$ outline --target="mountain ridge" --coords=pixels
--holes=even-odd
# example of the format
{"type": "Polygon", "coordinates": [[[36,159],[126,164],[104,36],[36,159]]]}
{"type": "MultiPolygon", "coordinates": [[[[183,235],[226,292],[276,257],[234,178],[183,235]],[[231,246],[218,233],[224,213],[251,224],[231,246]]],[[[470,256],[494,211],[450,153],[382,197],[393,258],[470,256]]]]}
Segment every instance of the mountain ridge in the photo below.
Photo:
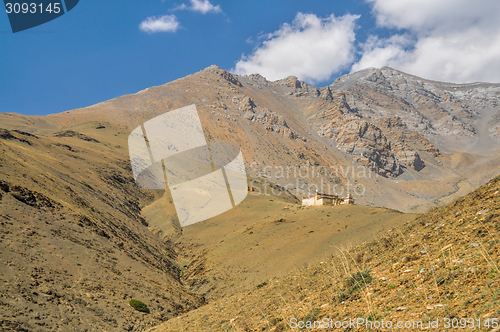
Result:
{"type": "MultiPolygon", "coordinates": [[[[282,249],[278,237],[285,238],[299,251],[286,268],[290,268],[322,253],[305,252],[303,231],[294,221],[304,221],[302,228],[312,227],[305,236],[316,240],[319,249],[334,245],[326,235],[337,239],[362,229],[357,239],[361,241],[387,227],[383,216],[375,220],[369,214],[378,211],[395,216],[394,224],[408,216],[399,212],[423,212],[467,194],[500,172],[498,85],[449,93],[430,83],[408,77],[387,68],[344,77],[354,83],[342,90],[329,86],[318,88],[292,77],[272,82],[257,74],[242,76],[234,75],[214,65],[201,71],[175,81],[83,108],[45,116],[27,116],[9,113],[0,114],[0,249],[2,253],[0,299],[4,310],[0,321],[4,329],[62,330],[87,328],[141,330],[203,305],[206,299],[192,290],[212,296],[237,289],[239,274],[227,277],[219,259],[232,250],[244,250],[249,263],[260,265],[241,245],[229,247],[243,239],[253,249],[251,232],[231,219],[232,214],[251,210],[254,214],[238,218],[255,226],[254,232],[264,239],[270,230],[279,229],[258,248],[282,249]],[[155,116],[192,104],[196,105],[207,142],[226,141],[236,143],[244,156],[250,188],[267,188],[257,201],[254,197],[222,216],[194,225],[190,232],[184,232],[179,226],[169,189],[159,191],[138,189],[133,176],[127,147],[130,131],[155,116]],[[344,196],[351,192],[358,206],[344,210],[334,229],[322,234],[320,229],[331,222],[327,209],[313,211],[314,219],[298,206],[290,207],[315,190],[344,196]],[[202,256],[189,268],[177,250],[196,253],[197,238],[182,242],[184,234],[194,234],[204,227],[215,229],[223,221],[228,225],[227,244],[215,243],[222,254],[202,256]],[[127,303],[133,299],[147,302],[153,314],[149,315],[133,310],[127,303]],[[218,286],[218,280],[225,280],[233,284],[218,286]],[[350,221],[360,228],[348,227],[350,221]]],[[[246,280],[246,286],[268,274],[262,270],[246,280]]]]}
{"type": "MultiPolygon", "coordinates": [[[[457,184],[466,180],[468,189],[484,183],[500,169],[500,162],[495,153],[500,145],[500,109],[498,105],[500,85],[488,83],[489,88],[474,95],[474,90],[437,94],[440,82],[421,79],[390,68],[370,69],[342,76],[329,86],[317,88],[292,76],[271,83],[259,74],[245,75],[234,75],[213,65],[201,71],[162,85],[142,90],[137,93],[119,97],[88,107],[42,117],[15,116],[25,122],[41,123],[46,133],[80,123],[99,121],[114,123],[130,129],[166,111],[196,103],[208,140],[230,140],[240,145],[249,166],[256,165],[254,173],[262,173],[264,166],[325,167],[339,166],[344,172],[334,178],[300,179],[293,189],[307,195],[308,186],[321,183],[321,179],[331,187],[337,186],[341,191],[352,190],[356,182],[367,194],[356,197],[360,203],[401,209],[405,211],[423,211],[439,203],[436,199],[445,201],[467,192],[457,189],[457,184]],[[416,181],[422,184],[437,180],[439,187],[433,199],[423,198],[422,190],[406,190],[407,184],[416,181]],[[380,176],[375,180],[366,176],[354,179],[344,176],[348,168],[364,168],[380,176]],[[347,80],[354,82],[343,91],[334,87],[347,80]],[[458,158],[467,163],[458,167],[454,161],[458,158]],[[270,145],[274,153],[267,152],[270,145]]],[[[296,180],[279,178],[268,174],[270,181],[284,186],[296,180]]],[[[36,125],[6,127],[28,131],[36,125]]],[[[473,86],[460,84],[461,88],[473,86]]],[[[8,116],[3,113],[2,122],[8,116]]]]}

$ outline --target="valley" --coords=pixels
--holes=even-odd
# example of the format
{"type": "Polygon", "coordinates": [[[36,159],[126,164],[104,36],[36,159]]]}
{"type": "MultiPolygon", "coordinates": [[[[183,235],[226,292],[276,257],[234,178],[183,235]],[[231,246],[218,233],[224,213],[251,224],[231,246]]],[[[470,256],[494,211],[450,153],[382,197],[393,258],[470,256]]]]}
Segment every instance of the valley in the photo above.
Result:
{"type": "Polygon", "coordinates": [[[14,331],[147,331],[285,330],[291,318],[397,317],[430,319],[439,315],[497,317],[498,273],[498,175],[500,171],[500,85],[487,83],[455,84],[425,80],[387,67],[368,69],[340,77],[331,85],[319,88],[292,77],[272,82],[259,75],[234,75],[213,65],[203,70],[172,82],[83,108],[45,116],[28,116],[12,113],[0,113],[0,327],[14,331]],[[169,188],[154,190],[138,188],[133,177],[127,141],[131,130],[157,115],[191,104],[196,105],[207,142],[235,142],[242,151],[250,190],[245,200],[228,212],[181,229],[169,188]],[[354,197],[356,205],[303,207],[299,199],[316,191],[354,197]],[[369,270],[372,280],[357,287],[348,286],[352,276],[369,270]],[[128,303],[133,299],[146,303],[149,313],[136,311],[128,303]]]}

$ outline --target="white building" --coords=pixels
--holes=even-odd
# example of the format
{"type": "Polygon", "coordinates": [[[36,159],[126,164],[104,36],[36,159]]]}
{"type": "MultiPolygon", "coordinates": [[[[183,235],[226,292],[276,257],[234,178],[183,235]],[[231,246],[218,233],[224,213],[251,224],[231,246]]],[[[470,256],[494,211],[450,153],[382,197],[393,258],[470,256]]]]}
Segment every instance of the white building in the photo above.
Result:
{"type": "Polygon", "coordinates": [[[350,204],[354,204],[354,200],[350,194],[344,199],[339,198],[337,195],[332,195],[320,193],[317,193],[308,197],[302,197],[302,206],[312,206],[331,205],[350,204]]]}

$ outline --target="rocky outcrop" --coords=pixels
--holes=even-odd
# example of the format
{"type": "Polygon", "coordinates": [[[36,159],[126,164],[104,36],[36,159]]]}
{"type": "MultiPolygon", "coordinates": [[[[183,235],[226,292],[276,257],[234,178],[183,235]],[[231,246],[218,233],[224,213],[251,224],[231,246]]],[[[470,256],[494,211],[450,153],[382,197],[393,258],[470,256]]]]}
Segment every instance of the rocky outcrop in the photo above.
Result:
{"type": "Polygon", "coordinates": [[[286,78],[275,82],[276,84],[285,89],[285,90],[289,96],[298,97],[302,97],[306,96],[313,97],[317,97],[321,95],[321,91],[316,87],[303,81],[300,81],[296,76],[290,76],[286,78]]]}
{"type": "Polygon", "coordinates": [[[400,144],[397,144],[394,150],[397,161],[400,165],[404,165],[408,167],[412,168],[418,171],[422,170],[425,166],[424,161],[420,157],[420,156],[417,152],[412,150],[408,150],[404,148],[400,148],[400,144]]]}
{"type": "Polygon", "coordinates": [[[58,132],[54,134],[54,137],[59,137],[57,138],[66,137],[75,137],[82,140],[89,142],[92,142],[99,143],[99,141],[86,135],[79,133],[76,132],[71,130],[67,130],[67,131],[58,132]]]}
{"type": "Polygon", "coordinates": [[[478,135],[475,124],[481,116],[481,109],[498,107],[500,99],[500,86],[486,83],[460,84],[445,83],[427,80],[400,72],[391,68],[385,67],[380,69],[370,68],[338,78],[330,87],[345,92],[351,108],[356,108],[362,115],[374,118],[388,117],[397,115],[401,117],[408,128],[416,130],[423,135],[454,136],[468,138],[476,138],[478,135]]]}
{"type": "MultiPolygon", "coordinates": [[[[416,149],[405,143],[406,136],[417,137],[417,133],[410,131],[399,117],[382,118],[379,122],[364,116],[350,107],[344,93],[333,93],[329,88],[323,91],[322,103],[326,103],[330,107],[310,117],[310,122],[320,135],[326,138],[333,139],[336,143],[337,148],[351,155],[355,161],[384,176],[397,177],[403,172],[405,167],[419,171],[426,166],[416,149]]],[[[433,145],[422,137],[424,143],[430,144],[426,149],[432,149],[433,145]]]]}
{"type": "Polygon", "coordinates": [[[227,71],[223,70],[217,66],[216,65],[212,65],[206,69],[207,71],[212,72],[219,76],[224,80],[236,86],[241,87],[242,85],[239,81],[234,75],[227,71]]]}
{"type": "Polygon", "coordinates": [[[233,103],[238,103],[238,110],[243,113],[243,118],[247,119],[247,120],[259,123],[265,126],[266,130],[280,134],[291,139],[303,139],[290,129],[283,116],[271,111],[267,108],[257,106],[251,98],[247,96],[237,96],[232,99],[233,103]]]}
{"type": "Polygon", "coordinates": [[[397,176],[401,174],[402,170],[391,148],[391,143],[378,127],[360,119],[349,119],[344,121],[340,127],[340,130],[336,136],[337,147],[342,150],[352,155],[357,162],[385,176],[397,176]]]}
{"type": "Polygon", "coordinates": [[[19,186],[13,186],[7,182],[0,180],[0,190],[11,194],[14,198],[23,203],[35,208],[40,209],[57,209],[61,207],[61,204],[42,194],[38,192],[19,186]]]}
{"type": "Polygon", "coordinates": [[[292,77],[275,82],[289,98],[303,106],[304,112],[313,128],[322,136],[335,140],[338,148],[352,155],[354,159],[364,164],[375,163],[377,167],[386,171],[392,176],[396,176],[406,169],[421,170],[425,167],[424,157],[428,156],[435,158],[441,155],[440,149],[453,152],[458,147],[469,153],[475,153],[474,143],[479,141],[494,147],[496,143],[490,139],[500,138],[500,85],[487,83],[453,84],[427,80],[400,72],[391,68],[385,67],[380,69],[372,68],[340,77],[330,86],[319,89],[292,77]],[[359,135],[360,128],[370,128],[367,133],[376,133],[381,139],[373,141],[359,135]]]}
{"type": "MultiPolygon", "coordinates": [[[[16,131],[17,133],[21,133],[20,131],[12,130],[12,131],[5,129],[0,128],[0,139],[9,140],[17,140],[17,141],[25,143],[29,145],[33,145],[32,144],[30,141],[23,138],[18,135],[15,135],[16,131]]],[[[32,136],[36,137],[37,136],[31,135],[32,136]]]]}
{"type": "MultiPolygon", "coordinates": [[[[378,125],[365,121],[362,117],[352,117],[342,118],[338,119],[336,124],[337,132],[330,135],[336,140],[338,148],[352,155],[356,161],[377,172],[383,175],[394,177],[400,175],[403,171],[403,167],[410,168],[419,171],[423,169],[425,165],[418,152],[407,144],[401,134],[397,135],[391,129],[395,122],[400,126],[404,127],[400,119],[389,119],[383,123],[389,126],[378,125]]],[[[434,152],[432,144],[428,142],[424,142],[432,146],[426,148],[430,151],[434,152]]],[[[331,134],[334,127],[330,127],[331,134]]]]}
{"type": "Polygon", "coordinates": [[[490,127],[488,131],[489,135],[492,137],[496,138],[500,138],[500,111],[498,111],[492,118],[489,122],[490,127]]]}

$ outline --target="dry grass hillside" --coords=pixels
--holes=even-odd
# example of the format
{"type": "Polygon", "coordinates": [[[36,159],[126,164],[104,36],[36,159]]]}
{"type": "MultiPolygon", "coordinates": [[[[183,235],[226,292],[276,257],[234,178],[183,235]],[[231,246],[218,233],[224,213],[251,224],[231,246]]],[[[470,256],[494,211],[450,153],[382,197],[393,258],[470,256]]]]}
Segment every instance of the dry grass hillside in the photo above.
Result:
{"type": "Polygon", "coordinates": [[[271,278],[284,276],[291,271],[328,258],[329,254],[337,248],[348,249],[415,218],[416,214],[405,214],[398,211],[381,208],[354,205],[338,206],[304,207],[295,201],[287,200],[280,196],[266,195],[262,193],[250,193],[246,200],[230,211],[211,219],[185,228],[175,242],[175,247],[179,254],[179,260],[183,269],[182,280],[191,290],[202,294],[210,301],[220,297],[224,298],[236,292],[248,290],[271,278]]]}
{"type": "Polygon", "coordinates": [[[335,325],[354,321],[358,330],[369,330],[370,324],[392,321],[395,327],[398,322],[403,322],[402,332],[418,330],[421,321],[425,328],[431,321],[438,331],[451,330],[444,325],[449,323],[463,330],[498,330],[497,326],[500,315],[500,274],[499,241],[500,223],[500,177],[496,177],[472,193],[449,204],[435,209],[399,227],[390,230],[349,250],[332,248],[323,260],[292,272],[281,278],[271,278],[256,285],[251,289],[218,299],[204,306],[154,328],[149,331],[277,331],[300,330],[295,324],[320,321],[335,325]]]}
{"type": "Polygon", "coordinates": [[[188,291],[180,282],[175,251],[162,240],[149,231],[147,222],[141,215],[141,208],[155,200],[158,193],[138,189],[132,176],[126,151],[121,145],[129,134],[119,126],[99,123],[89,123],[67,130],[57,131],[49,136],[28,133],[20,131],[0,129],[0,331],[66,331],[141,330],[205,303],[203,297],[188,291]],[[131,308],[128,303],[133,298],[149,303],[152,314],[146,315],[131,308]]]}
{"type": "Polygon", "coordinates": [[[83,108],[45,116],[0,113],[0,329],[18,331],[143,331],[168,320],[163,330],[276,330],[285,329],[290,317],[418,317],[424,319],[441,315],[495,315],[497,266],[498,180],[466,197],[420,217],[415,215],[468,194],[500,171],[498,124],[500,86],[488,84],[455,85],[423,80],[388,68],[374,69],[343,76],[330,86],[320,89],[292,77],[272,82],[259,75],[238,76],[214,66],[166,84],[83,108]],[[240,205],[220,216],[180,229],[169,190],[142,190],[136,185],[130,163],[127,138],[132,130],[146,121],[170,111],[195,103],[207,142],[235,142],[243,153],[250,187],[269,192],[285,187],[294,195],[250,194],[240,205]],[[357,206],[301,208],[297,197],[316,191],[354,195],[357,206]],[[359,283],[359,276],[373,281],[359,283]]]}
{"type": "Polygon", "coordinates": [[[282,276],[296,269],[324,259],[326,252],[335,247],[348,248],[415,217],[398,211],[362,206],[302,208],[294,195],[272,195],[279,188],[262,178],[251,182],[254,189],[243,203],[222,215],[181,230],[177,226],[170,194],[138,189],[133,180],[124,143],[128,137],[124,127],[101,121],[93,121],[38,134],[2,129],[0,138],[0,218],[1,285],[0,290],[0,321],[4,330],[22,331],[143,330],[202,305],[205,301],[251,289],[273,276],[282,276]],[[127,304],[133,299],[141,300],[148,305],[150,313],[140,313],[127,304]]]}

